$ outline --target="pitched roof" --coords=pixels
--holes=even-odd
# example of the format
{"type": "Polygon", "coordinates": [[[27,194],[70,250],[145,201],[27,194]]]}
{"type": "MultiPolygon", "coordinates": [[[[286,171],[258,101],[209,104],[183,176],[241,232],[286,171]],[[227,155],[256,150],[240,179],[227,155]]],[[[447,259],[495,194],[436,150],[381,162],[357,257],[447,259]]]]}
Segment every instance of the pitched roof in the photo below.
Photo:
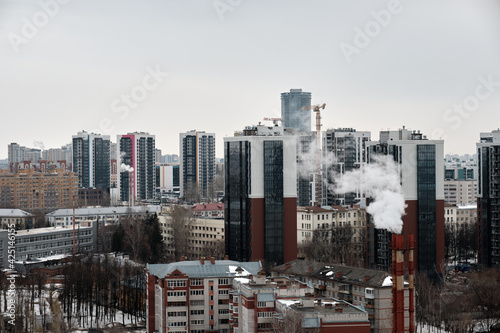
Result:
{"type": "Polygon", "coordinates": [[[224,210],[224,204],[218,203],[210,203],[208,204],[197,204],[192,207],[192,210],[195,211],[215,210],[224,210]]]}
{"type": "Polygon", "coordinates": [[[33,215],[25,211],[18,209],[0,209],[0,217],[29,217],[33,215]]]}
{"type": "Polygon", "coordinates": [[[199,260],[195,261],[183,261],[166,264],[148,264],[147,267],[149,274],[162,278],[176,270],[177,270],[191,277],[197,278],[216,277],[236,277],[249,276],[250,274],[255,275],[260,271],[262,266],[260,262],[240,262],[228,260],[215,260],[213,265],[210,260],[205,260],[203,265],[199,260]],[[237,270],[239,266],[243,271],[237,270]]]}
{"type": "Polygon", "coordinates": [[[377,287],[382,287],[386,277],[391,276],[387,272],[361,268],[352,267],[341,265],[335,265],[307,260],[296,259],[283,265],[277,266],[271,269],[274,272],[286,275],[309,276],[321,280],[333,280],[339,282],[358,284],[377,287]]]}
{"type": "Polygon", "coordinates": [[[304,212],[311,213],[309,212],[315,213],[328,212],[332,212],[332,210],[331,210],[316,206],[299,206],[301,207],[297,207],[297,212],[304,212]]]}
{"type": "MultiPolygon", "coordinates": [[[[75,215],[92,215],[127,214],[129,209],[135,214],[146,212],[153,213],[159,213],[162,207],[154,205],[149,206],[137,206],[129,207],[125,206],[113,207],[103,207],[83,208],[79,208],[75,209],[75,215]]],[[[45,215],[49,216],[73,216],[73,209],[59,209],[49,213],[45,215]]]]}

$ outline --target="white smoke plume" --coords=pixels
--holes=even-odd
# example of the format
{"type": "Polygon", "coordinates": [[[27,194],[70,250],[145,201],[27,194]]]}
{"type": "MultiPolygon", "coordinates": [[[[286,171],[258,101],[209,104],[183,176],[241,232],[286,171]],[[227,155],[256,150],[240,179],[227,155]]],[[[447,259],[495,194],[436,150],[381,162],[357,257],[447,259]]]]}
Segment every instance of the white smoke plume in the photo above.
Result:
{"type": "MultiPolygon", "coordinates": [[[[297,171],[300,176],[306,178],[313,174],[317,174],[317,152],[316,135],[313,131],[313,134],[310,140],[300,140],[301,134],[296,134],[298,149],[298,158],[297,171]]],[[[322,170],[325,166],[330,167],[335,161],[334,154],[323,149],[321,153],[321,162],[322,170]]],[[[323,181],[326,185],[326,175],[323,175],[323,181]]]]}
{"type": "Polygon", "coordinates": [[[130,166],[123,163],[122,163],[120,167],[120,171],[131,172],[135,171],[134,170],[134,168],[130,166]]]}
{"type": "Polygon", "coordinates": [[[373,216],[375,227],[381,229],[385,229],[393,233],[401,234],[403,225],[402,217],[405,213],[406,206],[398,172],[397,167],[391,156],[384,155],[374,156],[374,163],[366,164],[360,169],[346,173],[335,190],[340,193],[346,193],[354,191],[359,187],[365,192],[367,197],[371,197],[373,200],[367,208],[367,212],[373,216]]]}

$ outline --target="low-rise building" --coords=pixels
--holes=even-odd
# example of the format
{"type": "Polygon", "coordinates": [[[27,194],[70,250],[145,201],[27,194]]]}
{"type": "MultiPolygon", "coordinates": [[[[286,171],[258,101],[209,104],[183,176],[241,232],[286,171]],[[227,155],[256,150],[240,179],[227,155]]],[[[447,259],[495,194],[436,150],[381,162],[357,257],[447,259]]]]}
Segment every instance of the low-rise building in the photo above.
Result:
{"type": "Polygon", "coordinates": [[[370,325],[367,312],[361,307],[355,306],[347,302],[331,298],[322,298],[316,299],[309,297],[303,297],[299,299],[286,299],[278,300],[276,308],[278,311],[275,327],[277,332],[305,331],[310,330],[314,332],[326,332],[338,333],[342,332],[351,333],[370,333],[370,325]]]}
{"type": "Polygon", "coordinates": [[[304,328],[320,330],[326,332],[348,333],[353,332],[370,332],[370,325],[367,312],[361,308],[339,300],[335,309],[329,306],[333,304],[334,300],[320,297],[315,300],[312,296],[314,291],[313,287],[293,279],[278,277],[266,279],[265,273],[260,271],[258,275],[253,275],[249,278],[234,278],[233,283],[233,288],[230,294],[230,332],[244,332],[251,333],[272,331],[277,332],[297,332],[304,328]]]}
{"type": "MultiPolygon", "coordinates": [[[[97,241],[96,224],[88,227],[78,226],[73,233],[73,228],[63,226],[22,230],[17,230],[15,234],[15,261],[26,261],[43,258],[59,254],[69,254],[73,253],[73,245],[75,241],[75,252],[80,253],[93,252],[96,248],[97,241]]],[[[9,234],[7,230],[0,230],[0,252],[3,258],[3,267],[10,267],[7,253],[11,254],[9,246],[13,246],[9,237],[13,234],[9,234]]]]}
{"type": "Polygon", "coordinates": [[[349,235],[352,254],[353,258],[351,262],[363,267],[365,254],[366,245],[367,225],[366,221],[367,215],[365,210],[358,205],[348,206],[347,207],[336,205],[338,206],[327,206],[319,207],[315,206],[297,207],[297,229],[298,257],[304,257],[303,246],[312,241],[314,242],[314,235],[318,236],[325,240],[335,243],[334,236],[339,234],[335,231],[341,230],[349,235]]]}
{"type": "Polygon", "coordinates": [[[460,227],[475,224],[477,221],[477,204],[471,204],[467,205],[459,205],[457,208],[457,218],[456,216],[457,227],[460,227]]]}
{"type": "Polygon", "coordinates": [[[229,322],[230,314],[230,292],[235,278],[255,275],[261,270],[262,266],[260,262],[239,262],[227,260],[202,259],[198,261],[184,261],[165,264],[147,265],[147,294],[146,317],[146,333],[159,332],[163,333],[170,332],[225,332],[229,333],[230,326],[229,322]]]}
{"type": "Polygon", "coordinates": [[[9,225],[14,224],[16,229],[23,229],[27,228],[28,229],[33,227],[35,221],[33,215],[25,211],[18,209],[0,209],[0,213],[1,229],[7,229],[9,225]]]}
{"type": "Polygon", "coordinates": [[[222,203],[214,203],[208,204],[200,203],[202,204],[197,204],[192,207],[192,210],[195,217],[202,218],[220,219],[224,219],[224,204],[222,203]]]}
{"type": "MultiPolygon", "coordinates": [[[[224,256],[225,237],[224,228],[224,219],[220,219],[201,217],[193,217],[187,220],[188,236],[188,247],[183,255],[188,258],[198,258],[201,256],[213,256],[222,259],[224,256]]],[[[161,213],[158,217],[162,236],[165,247],[165,252],[167,256],[174,256],[174,232],[173,223],[170,217],[168,207],[164,207],[161,213]]]]}
{"type": "MultiPolygon", "coordinates": [[[[392,332],[392,279],[391,275],[383,271],[372,270],[338,265],[334,265],[306,260],[301,260],[297,259],[271,269],[271,277],[286,277],[292,279],[296,279],[313,287],[315,296],[320,297],[328,297],[351,303],[356,306],[361,306],[367,311],[371,329],[374,332],[392,332]]],[[[405,284],[404,296],[405,302],[405,307],[409,308],[409,294],[408,285],[405,284]]],[[[408,314],[405,318],[405,326],[409,325],[408,314]]]]}
{"type": "Polygon", "coordinates": [[[73,224],[73,214],[75,214],[75,220],[78,225],[79,222],[81,226],[89,226],[98,221],[100,225],[118,222],[122,219],[127,218],[134,218],[143,217],[149,214],[160,213],[160,206],[153,205],[151,206],[137,206],[129,207],[125,206],[111,207],[99,207],[77,208],[73,213],[73,209],[61,209],[48,213],[46,216],[51,226],[69,226],[73,224]]]}
{"type": "Polygon", "coordinates": [[[446,203],[445,202],[444,207],[445,224],[455,224],[457,220],[457,207],[458,206],[446,203]]]}

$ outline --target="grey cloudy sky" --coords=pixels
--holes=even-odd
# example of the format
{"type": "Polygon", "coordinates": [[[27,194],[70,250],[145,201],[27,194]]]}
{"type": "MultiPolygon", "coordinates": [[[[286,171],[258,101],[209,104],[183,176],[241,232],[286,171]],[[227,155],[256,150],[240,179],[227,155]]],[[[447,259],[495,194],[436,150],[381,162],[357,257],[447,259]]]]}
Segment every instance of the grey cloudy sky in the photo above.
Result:
{"type": "Polygon", "coordinates": [[[500,0],[365,0],[361,1],[329,0],[57,0],[0,0],[0,158],[7,158],[7,144],[13,142],[32,147],[34,140],[43,142],[46,148],[54,148],[70,142],[71,136],[82,129],[113,135],[134,131],[145,131],[156,135],[156,145],[165,153],[178,154],[178,133],[194,129],[215,132],[217,136],[217,156],[223,157],[222,138],[268,117],[280,117],[280,93],[296,87],[312,92],[313,104],[326,103],[322,128],[351,127],[372,132],[372,139],[377,139],[380,129],[396,129],[404,125],[408,128],[421,130],[431,138],[445,138],[445,153],[473,153],[480,132],[500,128],[500,0]],[[135,95],[129,102],[122,101],[122,95],[135,95]]]}

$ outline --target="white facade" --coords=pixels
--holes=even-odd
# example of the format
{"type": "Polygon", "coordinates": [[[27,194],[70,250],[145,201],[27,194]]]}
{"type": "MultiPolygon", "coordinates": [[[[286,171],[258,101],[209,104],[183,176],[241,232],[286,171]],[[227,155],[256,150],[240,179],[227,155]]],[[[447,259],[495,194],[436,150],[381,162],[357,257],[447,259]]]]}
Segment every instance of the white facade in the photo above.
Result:
{"type": "Polygon", "coordinates": [[[429,140],[419,132],[407,130],[403,129],[391,131],[380,131],[380,141],[373,141],[367,142],[367,146],[374,146],[384,142],[388,145],[397,147],[400,153],[397,167],[400,174],[403,192],[405,200],[418,200],[418,193],[417,170],[418,162],[417,153],[418,145],[435,145],[435,178],[436,200],[444,200],[444,163],[443,159],[444,153],[444,140],[429,140]]]}
{"type": "Polygon", "coordinates": [[[264,198],[264,141],[283,141],[283,198],[297,198],[297,188],[296,177],[297,173],[296,156],[296,138],[292,136],[239,136],[224,138],[224,142],[233,142],[246,141],[250,143],[250,152],[252,169],[251,174],[252,178],[251,183],[251,188],[249,198],[264,198]]]}
{"type": "Polygon", "coordinates": [[[161,193],[168,193],[179,192],[179,186],[174,186],[174,168],[179,166],[178,165],[168,164],[162,164],[164,163],[157,165],[159,173],[160,182],[159,187],[161,193]]]}

